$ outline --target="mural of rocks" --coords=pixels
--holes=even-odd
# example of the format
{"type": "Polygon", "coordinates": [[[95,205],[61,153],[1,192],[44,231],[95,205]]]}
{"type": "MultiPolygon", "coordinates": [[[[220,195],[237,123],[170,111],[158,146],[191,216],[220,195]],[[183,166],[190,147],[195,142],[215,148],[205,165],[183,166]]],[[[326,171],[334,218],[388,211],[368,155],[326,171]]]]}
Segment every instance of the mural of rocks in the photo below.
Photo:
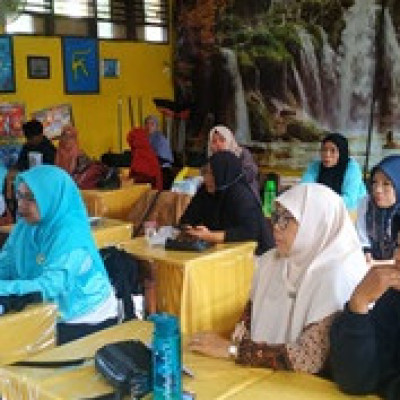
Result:
{"type": "Polygon", "coordinates": [[[208,128],[214,123],[222,123],[232,127],[240,143],[257,149],[260,164],[289,166],[303,169],[307,162],[318,153],[320,139],[328,132],[341,132],[348,137],[353,155],[363,164],[366,152],[368,132],[372,133],[369,167],[389,152],[400,152],[400,2],[393,0],[201,0],[181,1],[176,6],[178,32],[175,45],[175,78],[176,100],[191,107],[191,116],[188,127],[192,141],[204,147],[208,128]]]}

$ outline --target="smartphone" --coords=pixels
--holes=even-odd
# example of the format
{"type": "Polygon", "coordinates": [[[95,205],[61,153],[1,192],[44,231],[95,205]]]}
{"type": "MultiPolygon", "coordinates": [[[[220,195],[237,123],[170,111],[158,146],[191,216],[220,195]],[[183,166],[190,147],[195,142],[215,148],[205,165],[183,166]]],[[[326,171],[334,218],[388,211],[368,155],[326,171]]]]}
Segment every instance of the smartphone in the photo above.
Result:
{"type": "Polygon", "coordinates": [[[188,224],[180,224],[176,227],[179,229],[184,232],[185,231],[186,231],[191,228],[192,228],[192,226],[188,224]]]}

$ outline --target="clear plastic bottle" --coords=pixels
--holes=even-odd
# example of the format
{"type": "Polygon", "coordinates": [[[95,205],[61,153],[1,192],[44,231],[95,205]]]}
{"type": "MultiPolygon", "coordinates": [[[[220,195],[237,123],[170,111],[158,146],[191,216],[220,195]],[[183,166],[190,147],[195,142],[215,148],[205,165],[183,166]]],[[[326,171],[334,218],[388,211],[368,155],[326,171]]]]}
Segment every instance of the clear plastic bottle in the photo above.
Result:
{"type": "Polygon", "coordinates": [[[174,316],[164,313],[151,315],[149,319],[154,322],[153,343],[153,400],[182,400],[181,372],[181,338],[178,319],[174,316]]]}
{"type": "Polygon", "coordinates": [[[263,208],[264,215],[267,217],[271,217],[271,215],[274,210],[274,203],[276,196],[276,184],[274,180],[267,180],[264,187],[263,208]]]}

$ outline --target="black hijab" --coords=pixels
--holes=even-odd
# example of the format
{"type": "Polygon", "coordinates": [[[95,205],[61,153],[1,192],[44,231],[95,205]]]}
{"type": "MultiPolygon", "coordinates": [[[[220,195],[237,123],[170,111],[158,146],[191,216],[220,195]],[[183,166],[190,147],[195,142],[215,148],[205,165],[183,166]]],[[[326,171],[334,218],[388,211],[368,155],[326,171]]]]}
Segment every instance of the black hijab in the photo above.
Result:
{"type": "Polygon", "coordinates": [[[233,185],[240,181],[244,183],[246,182],[244,176],[241,162],[239,158],[233,153],[229,151],[218,151],[209,158],[209,163],[214,177],[216,188],[216,192],[219,193],[224,191],[233,185]]]}
{"type": "Polygon", "coordinates": [[[208,161],[214,178],[216,189],[214,193],[208,193],[203,185],[193,198],[181,219],[181,224],[204,225],[213,230],[224,230],[226,234],[225,241],[230,242],[253,240],[257,242],[256,254],[259,255],[273,247],[274,243],[272,235],[271,226],[266,224],[259,201],[245,179],[240,159],[229,151],[219,151],[210,157],[208,161]]]}
{"type": "Polygon", "coordinates": [[[339,158],[338,162],[335,166],[331,167],[325,167],[321,161],[320,169],[317,182],[325,185],[329,187],[337,193],[337,194],[342,195],[342,185],[345,173],[348,165],[349,159],[349,151],[348,142],[346,138],[342,135],[338,133],[333,133],[326,136],[322,141],[322,145],[328,142],[332,142],[338,148],[339,152],[339,158]]]}

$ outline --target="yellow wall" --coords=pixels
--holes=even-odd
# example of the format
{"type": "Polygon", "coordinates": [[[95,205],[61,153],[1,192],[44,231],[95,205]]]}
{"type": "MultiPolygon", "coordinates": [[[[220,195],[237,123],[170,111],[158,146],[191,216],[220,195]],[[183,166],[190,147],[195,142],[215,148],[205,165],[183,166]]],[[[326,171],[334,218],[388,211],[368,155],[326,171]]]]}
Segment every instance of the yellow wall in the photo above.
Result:
{"type": "Polygon", "coordinates": [[[16,79],[16,93],[0,95],[0,102],[9,102],[16,101],[25,103],[28,118],[32,112],[52,105],[66,103],[71,103],[75,124],[80,133],[80,145],[89,155],[97,157],[110,148],[114,151],[119,151],[118,119],[117,115],[118,99],[121,95],[122,105],[123,144],[126,149],[126,134],[129,130],[128,96],[131,96],[137,122],[137,108],[138,96],[142,97],[144,116],[149,113],[157,113],[152,100],[155,97],[173,99],[173,93],[171,75],[171,46],[167,45],[113,41],[99,41],[99,58],[115,58],[120,60],[120,78],[105,79],[100,76],[100,94],[72,95],[64,94],[64,87],[61,42],[60,38],[48,37],[14,36],[14,56],[16,79]],[[27,79],[27,55],[50,56],[51,74],[50,79],[27,79]]]}

